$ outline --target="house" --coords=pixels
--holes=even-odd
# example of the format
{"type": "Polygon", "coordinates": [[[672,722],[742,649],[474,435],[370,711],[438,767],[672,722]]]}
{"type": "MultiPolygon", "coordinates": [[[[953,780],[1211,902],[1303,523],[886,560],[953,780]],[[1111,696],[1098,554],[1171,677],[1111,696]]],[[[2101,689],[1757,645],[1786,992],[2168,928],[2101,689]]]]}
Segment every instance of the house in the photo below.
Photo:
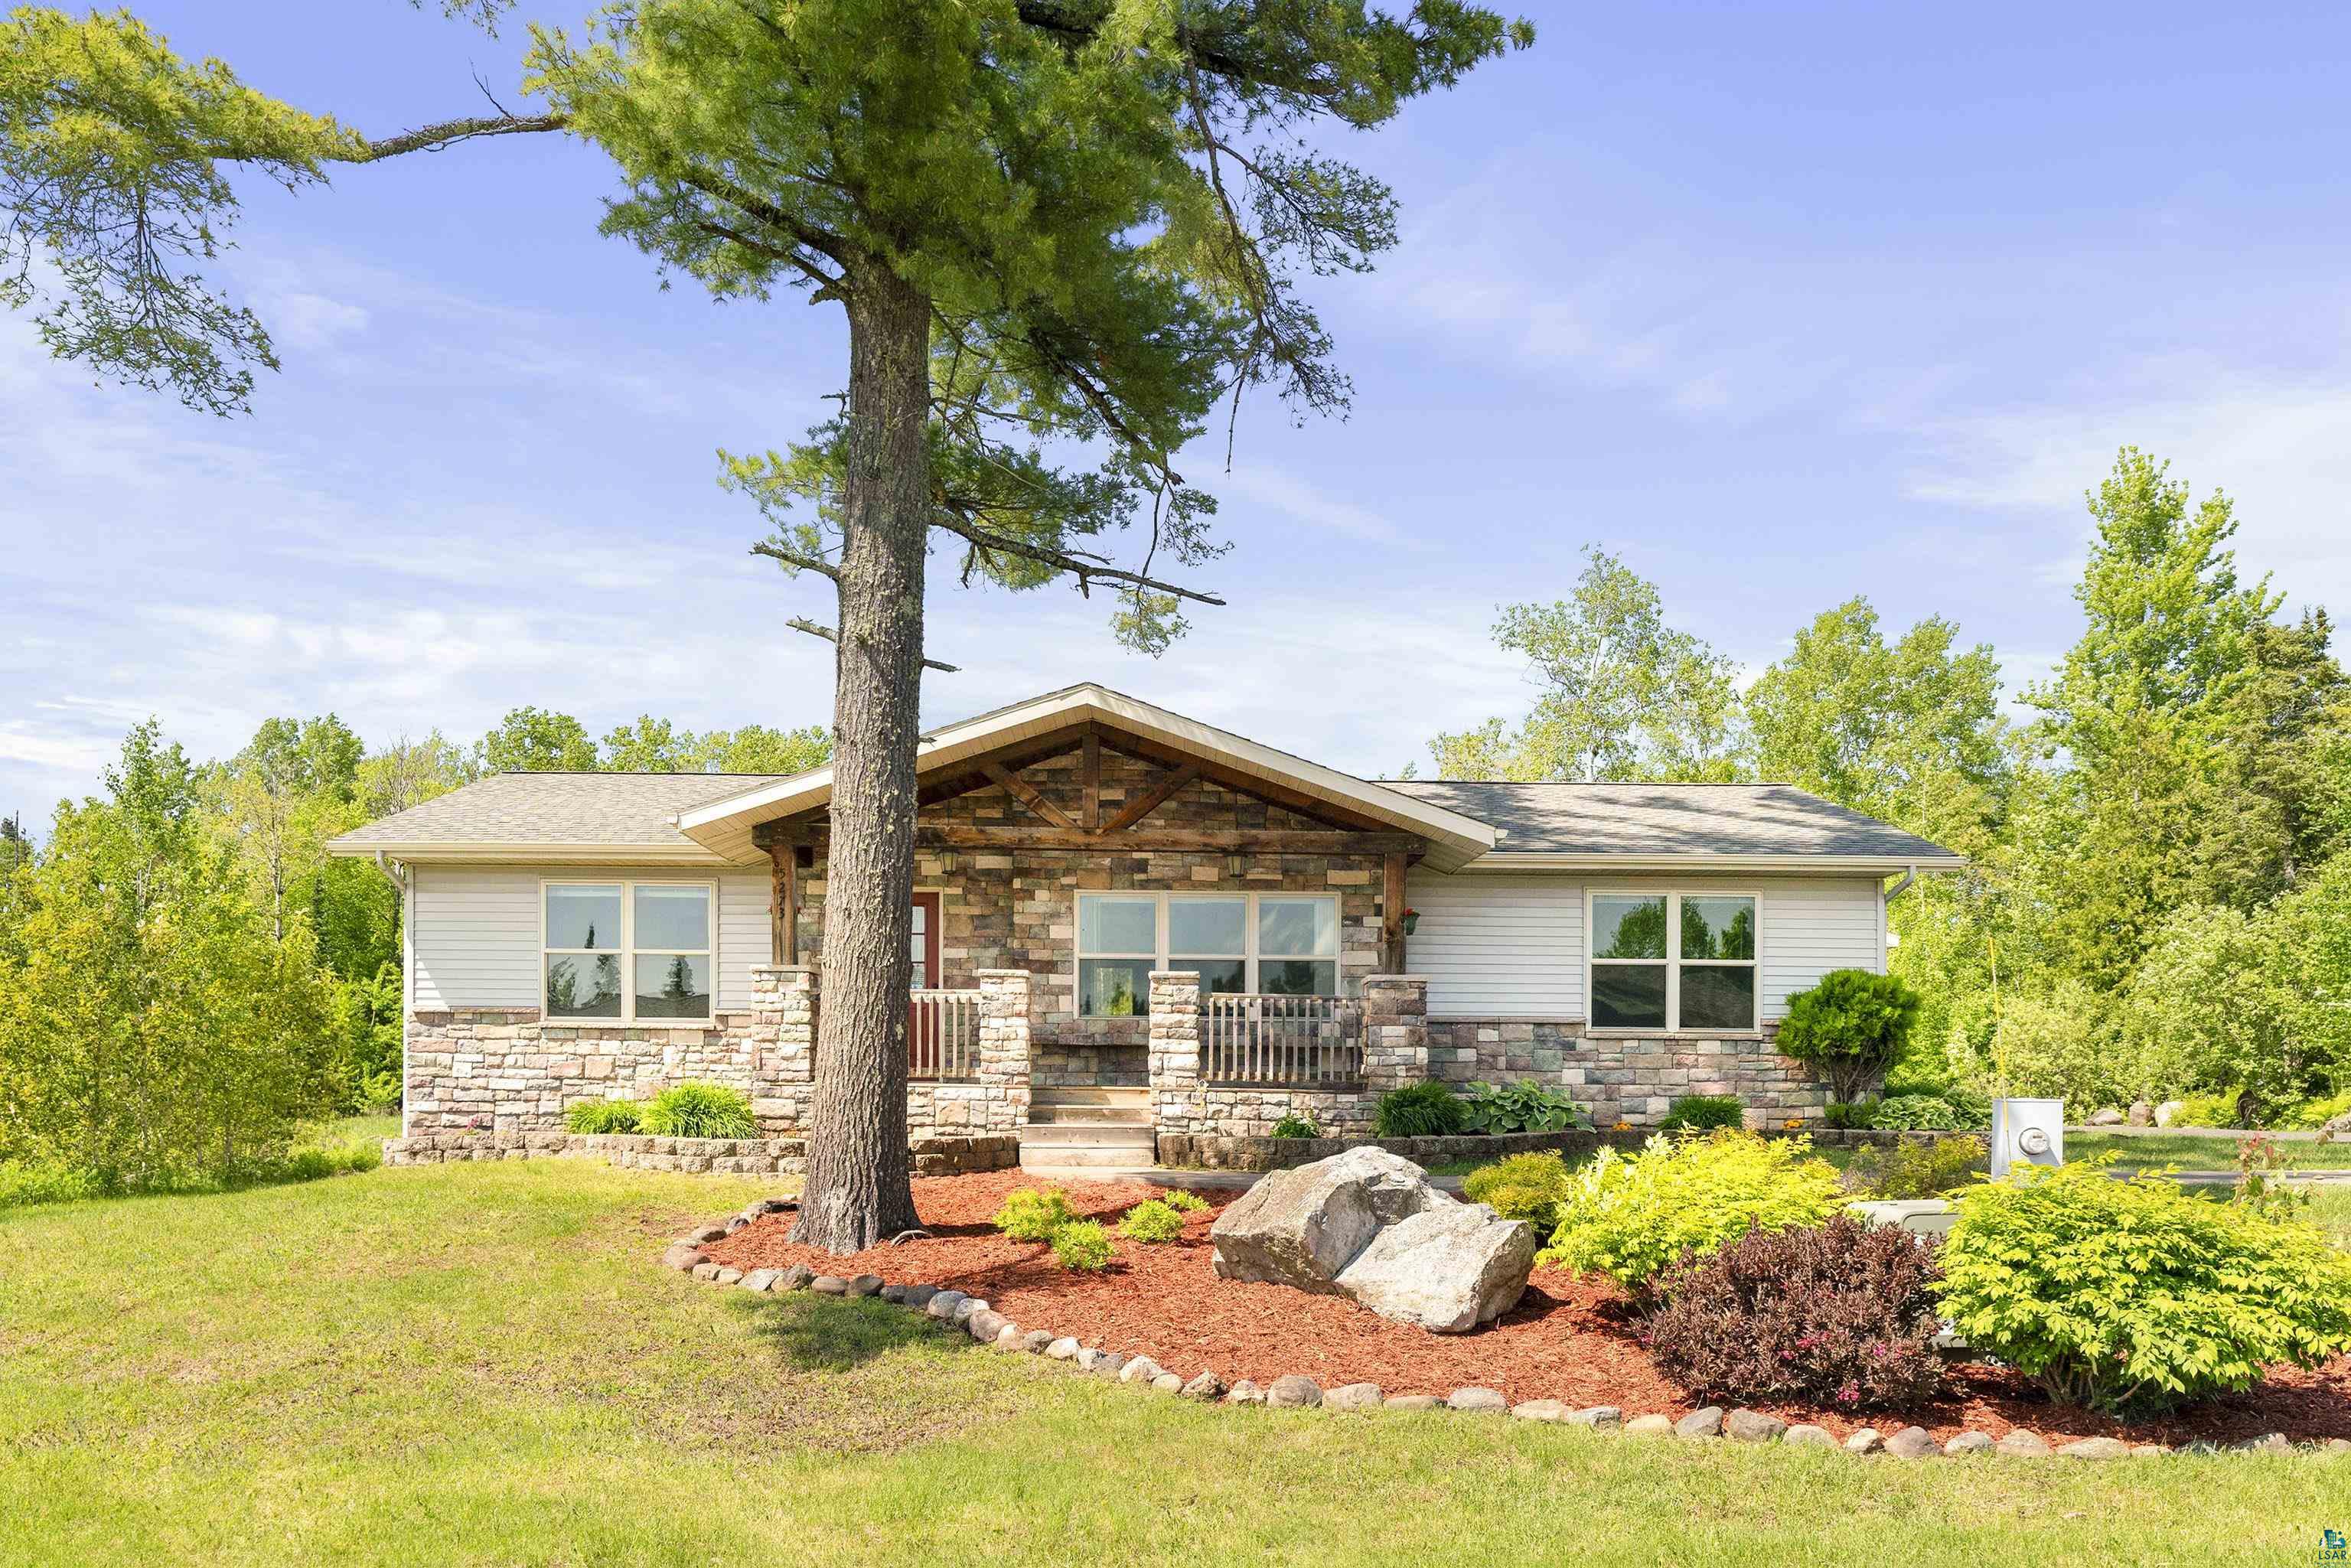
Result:
{"type": "MultiPolygon", "coordinates": [[[[1080,685],[941,728],[922,742],[909,1026],[911,1134],[931,1167],[1008,1163],[1020,1145],[1054,1145],[1053,1163],[1144,1159],[1167,1140],[1257,1136],[1291,1112],[1334,1134],[1366,1130],[1379,1092],[1413,1080],[1541,1080],[1583,1103],[1600,1123],[1654,1124],[1682,1093],[1738,1093],[1755,1120],[1818,1119],[1825,1092],[1771,1045],[1788,998],[1835,967],[1884,968],[1886,899],[1917,874],[1963,863],[1937,845],[1788,786],[1365,781],[1098,685],[1080,685]]],[[[806,1113],[821,986],[830,769],[788,777],[510,773],[485,779],[335,840],[334,853],[373,857],[402,888],[407,949],[405,1134],[438,1146],[522,1151],[559,1144],[566,1107],[585,1097],[640,1098],[688,1077],[735,1083],[750,1093],[768,1137],[793,1140],[806,1113]]]]}

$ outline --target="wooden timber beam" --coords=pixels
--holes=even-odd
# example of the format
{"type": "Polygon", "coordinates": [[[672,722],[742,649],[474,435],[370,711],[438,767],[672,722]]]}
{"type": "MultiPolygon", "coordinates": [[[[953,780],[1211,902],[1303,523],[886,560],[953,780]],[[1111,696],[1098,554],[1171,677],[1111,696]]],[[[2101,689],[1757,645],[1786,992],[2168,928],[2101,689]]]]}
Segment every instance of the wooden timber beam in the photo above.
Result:
{"type": "Polygon", "coordinates": [[[1186,766],[1163,778],[1145,793],[1126,804],[1101,831],[1105,835],[1121,833],[1132,829],[1153,811],[1200,777],[1197,766],[1186,766]]]}
{"type": "Polygon", "coordinates": [[[1099,734],[1090,726],[1082,737],[1081,751],[1081,825],[1087,831],[1098,831],[1101,827],[1101,750],[1099,734]]]}
{"type": "Polygon", "coordinates": [[[771,961],[778,966],[794,967],[799,964],[799,859],[804,847],[775,834],[768,844],[771,865],[771,961]]]}
{"type": "Polygon", "coordinates": [[[1332,826],[1378,831],[1395,831],[1390,824],[1229,766],[1213,758],[1199,756],[1114,728],[1103,732],[1103,744],[1113,750],[1169,768],[1195,767],[1201,777],[1229,790],[1246,794],[1332,826]]]}
{"type": "Polygon", "coordinates": [[[1382,921],[1383,963],[1388,974],[1406,973],[1405,941],[1403,917],[1406,901],[1407,857],[1402,852],[1391,851],[1384,855],[1382,921]]]}
{"type": "Polygon", "coordinates": [[[984,775],[1019,801],[1033,813],[1055,828],[1066,831],[1081,831],[1080,824],[1048,800],[1034,787],[998,763],[983,760],[978,764],[984,775]]]}

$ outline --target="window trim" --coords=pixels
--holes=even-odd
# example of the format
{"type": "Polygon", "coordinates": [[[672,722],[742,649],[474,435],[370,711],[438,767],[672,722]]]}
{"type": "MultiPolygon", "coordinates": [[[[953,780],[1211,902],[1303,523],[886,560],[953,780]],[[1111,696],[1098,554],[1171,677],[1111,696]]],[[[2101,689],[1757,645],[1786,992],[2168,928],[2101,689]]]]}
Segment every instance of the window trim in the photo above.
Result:
{"type": "MultiPolygon", "coordinates": [[[[715,1024],[721,1011],[720,890],[717,879],[666,876],[637,877],[623,875],[540,876],[538,883],[538,936],[537,1004],[542,1024],[561,1027],[655,1027],[705,1028],[715,1024]],[[700,889],[707,894],[709,916],[707,957],[710,970],[710,1011],[700,1018],[661,1017],[640,1020],[636,1013],[634,967],[639,952],[635,939],[634,892],[639,886],[700,889]],[[575,954],[588,949],[553,949],[548,945],[548,894],[550,887],[619,887],[622,908],[622,943],[611,951],[620,957],[622,969],[621,1011],[616,1017],[556,1017],[549,1012],[548,1001],[547,960],[550,954],[575,954]]],[[[646,956],[692,956],[704,950],[646,947],[646,956]]]]}
{"type": "Polygon", "coordinates": [[[1104,1019],[1148,1015],[1089,1014],[1083,1010],[1082,964],[1088,960],[1146,960],[1155,971],[1165,969],[1176,957],[1228,961],[1238,956],[1244,962],[1244,994],[1258,994],[1260,986],[1259,901],[1318,901],[1333,907],[1334,948],[1329,955],[1272,954],[1274,961],[1303,960],[1332,964],[1336,996],[1346,996],[1344,902],[1342,894],[1273,890],[1207,890],[1085,889],[1075,892],[1071,906],[1071,1003],[1073,1015],[1081,1019],[1104,1019]],[[1238,955],[1175,954],[1170,951],[1170,905],[1178,901],[1240,902],[1244,906],[1245,953],[1238,955]],[[1083,945],[1082,902],[1099,898],[1154,900],[1155,951],[1150,954],[1087,951],[1083,945]]]}
{"type": "Polygon", "coordinates": [[[1686,962],[1699,967],[1746,967],[1755,971],[1750,1021],[1745,1028],[1702,1028],[1694,1031],[1710,1038],[1744,1038],[1761,1036],[1763,1023],[1763,999],[1761,969],[1765,933],[1765,899],[1761,891],[1743,887],[1586,885],[1583,913],[1584,1011],[1587,1033],[1603,1038],[1663,1038],[1684,1034],[1681,1020],[1681,970],[1686,962]],[[1656,959],[1610,959],[1597,956],[1596,900],[1601,897],[1665,898],[1666,903],[1667,1022],[1661,1030],[1593,1024],[1596,968],[1611,965],[1628,967],[1658,964],[1656,959]],[[1748,959],[1684,959],[1680,953],[1680,911],[1684,897],[1751,899],[1755,912],[1754,956],[1748,959]]]}

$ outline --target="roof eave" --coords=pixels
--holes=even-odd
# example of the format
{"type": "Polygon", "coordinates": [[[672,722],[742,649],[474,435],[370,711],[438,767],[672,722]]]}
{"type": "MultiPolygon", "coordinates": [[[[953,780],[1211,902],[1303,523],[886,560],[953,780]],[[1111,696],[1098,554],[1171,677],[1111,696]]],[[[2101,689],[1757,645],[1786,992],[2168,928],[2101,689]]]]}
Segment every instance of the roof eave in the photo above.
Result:
{"type": "Polygon", "coordinates": [[[717,867],[730,863],[698,843],[612,843],[441,841],[355,841],[339,838],[324,846],[329,855],[355,858],[372,858],[378,855],[404,862],[453,862],[495,863],[664,863],[717,867]]]}
{"type": "Polygon", "coordinates": [[[1970,863],[1964,856],[1926,855],[1695,852],[1671,854],[1627,852],[1609,853],[1495,851],[1478,857],[1460,868],[1468,872],[1531,871],[1631,873],[1651,871],[1753,871],[1818,874],[1892,875],[1914,870],[1923,873],[1961,871],[1970,863]]]}

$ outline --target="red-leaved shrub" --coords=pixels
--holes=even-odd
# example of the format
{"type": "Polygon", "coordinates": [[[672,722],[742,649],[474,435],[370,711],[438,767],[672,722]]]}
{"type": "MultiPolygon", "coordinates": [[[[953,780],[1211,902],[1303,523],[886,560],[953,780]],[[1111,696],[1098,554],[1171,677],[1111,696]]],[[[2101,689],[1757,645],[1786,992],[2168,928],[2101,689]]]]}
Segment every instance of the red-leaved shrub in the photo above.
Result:
{"type": "Polygon", "coordinates": [[[1939,1327],[1929,1286],[1940,1277],[1929,1243],[1896,1227],[1871,1228],[1842,1214],[1817,1227],[1750,1233],[1708,1257],[1689,1260],[1667,1271],[1660,1282],[1666,1303],[1647,1320],[1649,1344],[1661,1370],[1698,1396],[1744,1400],[1786,1399],[1845,1409],[1913,1406],[1940,1391],[1944,1373],[1932,1340],[1939,1327]]]}

